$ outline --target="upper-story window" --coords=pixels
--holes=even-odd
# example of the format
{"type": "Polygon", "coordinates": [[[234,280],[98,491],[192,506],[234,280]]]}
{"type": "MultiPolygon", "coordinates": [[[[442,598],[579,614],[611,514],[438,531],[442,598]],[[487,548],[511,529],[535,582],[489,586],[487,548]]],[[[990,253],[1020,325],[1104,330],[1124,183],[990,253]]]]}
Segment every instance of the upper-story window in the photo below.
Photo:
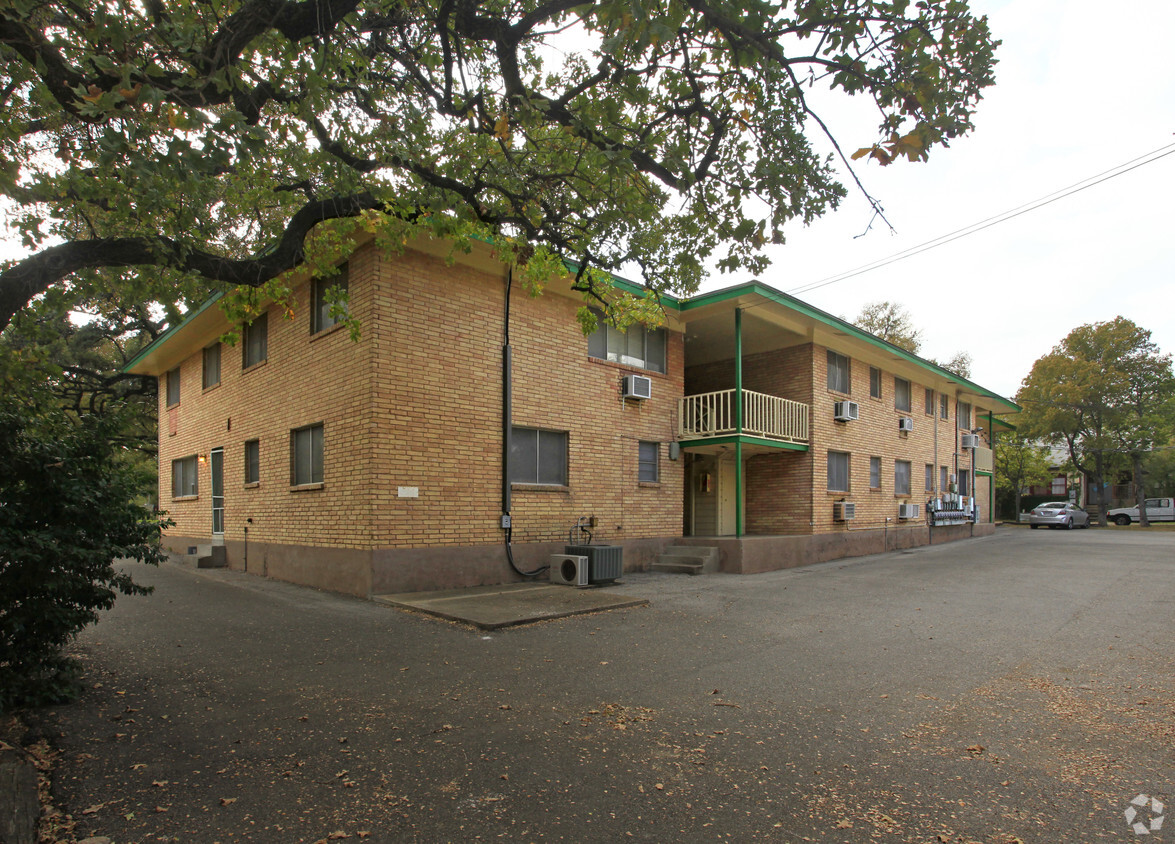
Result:
{"type": "Polygon", "coordinates": [[[879,368],[870,366],[870,397],[880,399],[882,396],[882,374],[879,368]]]}
{"type": "Polygon", "coordinates": [[[962,402],[958,402],[958,428],[969,430],[971,427],[971,407],[970,403],[962,402]]]}
{"type": "Polygon", "coordinates": [[[268,326],[267,313],[262,313],[249,324],[244,327],[243,336],[243,368],[247,368],[267,360],[267,346],[268,326]]]}
{"type": "Polygon", "coordinates": [[[611,361],[660,373],[666,373],[666,358],[667,336],[664,328],[650,329],[637,323],[623,331],[607,323],[601,311],[592,309],[597,318],[597,329],[588,338],[588,353],[590,357],[611,361]]]}
{"type": "Polygon", "coordinates": [[[851,394],[851,363],[848,357],[828,349],[827,354],[827,386],[829,390],[847,394],[851,394]]]}
{"type": "Polygon", "coordinates": [[[311,284],[312,307],[311,316],[311,334],[316,334],[335,326],[347,316],[346,296],[349,288],[349,279],[348,264],[344,263],[340,266],[337,274],[327,278],[315,278],[311,284]]]}
{"type": "Polygon", "coordinates": [[[166,403],[168,407],[178,405],[180,401],[180,368],[177,367],[167,372],[166,377],[166,403]]]}
{"type": "Polygon", "coordinates": [[[944,394],[939,394],[939,414],[941,419],[945,420],[949,419],[949,401],[948,396],[944,394]]]}
{"type": "Polygon", "coordinates": [[[221,377],[220,371],[221,355],[221,344],[217,342],[203,350],[203,368],[202,385],[204,389],[216,386],[220,383],[221,377]]]}
{"type": "Polygon", "coordinates": [[[926,415],[933,415],[934,411],[934,391],[930,388],[925,388],[924,399],[924,411],[926,415]]]}
{"type": "Polygon", "coordinates": [[[909,381],[901,378],[895,377],[894,381],[895,397],[895,409],[907,412],[911,411],[911,385],[909,381]]]}

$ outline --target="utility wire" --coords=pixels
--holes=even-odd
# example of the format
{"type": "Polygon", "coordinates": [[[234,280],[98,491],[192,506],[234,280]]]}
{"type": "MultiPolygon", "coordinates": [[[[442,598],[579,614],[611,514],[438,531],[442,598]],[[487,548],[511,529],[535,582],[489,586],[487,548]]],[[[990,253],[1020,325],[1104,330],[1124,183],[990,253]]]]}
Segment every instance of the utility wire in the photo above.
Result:
{"type": "Polygon", "coordinates": [[[790,294],[803,293],[846,280],[946,244],[1045,206],[1175,153],[1175,142],[1152,151],[1040,198],[886,257],[841,273],[785,291],[790,294]]]}

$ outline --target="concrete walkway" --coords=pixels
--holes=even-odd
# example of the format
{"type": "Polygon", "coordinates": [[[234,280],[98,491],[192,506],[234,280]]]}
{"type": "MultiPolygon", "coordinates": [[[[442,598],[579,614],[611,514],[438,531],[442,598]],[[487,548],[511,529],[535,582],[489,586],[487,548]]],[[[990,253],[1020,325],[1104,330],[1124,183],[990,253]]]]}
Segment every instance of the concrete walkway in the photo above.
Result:
{"type": "Polygon", "coordinates": [[[38,726],[61,748],[53,792],[79,838],[97,834],[125,842],[288,842],[647,841],[1011,843],[1167,840],[1175,820],[1149,838],[1136,837],[1123,813],[1140,794],[1148,798],[1140,813],[1175,804],[1175,543],[1169,532],[1101,531],[1052,532],[1011,529],[989,538],[754,576],[626,575],[622,592],[649,605],[489,631],[228,571],[132,567],[135,577],[157,587],[150,598],[124,598],[78,642],[90,691],[82,702],[46,713],[38,726]]]}

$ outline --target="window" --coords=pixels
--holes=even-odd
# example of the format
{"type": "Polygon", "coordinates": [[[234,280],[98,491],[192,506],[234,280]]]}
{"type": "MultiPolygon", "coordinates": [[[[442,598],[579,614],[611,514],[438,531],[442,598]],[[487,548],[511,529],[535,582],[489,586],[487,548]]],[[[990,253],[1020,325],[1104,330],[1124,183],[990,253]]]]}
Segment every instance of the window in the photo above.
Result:
{"type": "Polygon", "coordinates": [[[934,411],[934,394],[933,390],[929,388],[925,388],[924,395],[924,411],[926,415],[933,415],[934,411]]]}
{"type": "Polygon", "coordinates": [[[870,397],[879,399],[882,397],[881,374],[881,369],[870,366],[870,397]]]}
{"type": "MultiPolygon", "coordinates": [[[[1053,478],[1050,484],[1049,495],[1066,495],[1068,491],[1067,486],[1067,477],[1064,475],[1060,475],[1053,478]]],[[[1150,505],[1148,500],[1148,507],[1150,505]]]]}
{"type": "Polygon", "coordinates": [[[179,404],[180,400],[180,368],[178,367],[169,371],[166,376],[166,402],[169,407],[179,404]]]}
{"type": "Polygon", "coordinates": [[[875,456],[870,458],[870,487],[873,489],[879,489],[881,486],[881,458],[875,456]]]}
{"type": "Polygon", "coordinates": [[[944,394],[940,394],[939,399],[939,414],[941,419],[945,420],[949,419],[949,403],[948,396],[944,394]]]}
{"type": "Polygon", "coordinates": [[[827,490],[832,491],[848,491],[850,478],[850,455],[845,453],[829,451],[827,457],[827,490]]]}
{"type": "Polygon", "coordinates": [[[895,460],[894,469],[894,494],[900,496],[909,496],[911,493],[911,465],[910,461],[895,460]]]}
{"type": "Polygon", "coordinates": [[[512,483],[568,486],[568,434],[564,432],[513,427],[511,437],[510,462],[510,479],[512,483]]]}
{"type": "Polygon", "coordinates": [[[971,404],[959,401],[958,408],[958,428],[962,430],[969,430],[971,426],[971,404]]]}
{"type": "Polygon", "coordinates": [[[254,484],[259,483],[259,440],[251,440],[244,443],[244,484],[254,484]]]}
{"type": "Polygon", "coordinates": [[[253,322],[244,327],[243,360],[243,368],[247,368],[265,361],[267,357],[267,314],[264,313],[255,318],[253,322]]]}
{"type": "Polygon", "coordinates": [[[315,278],[311,284],[312,307],[311,316],[311,334],[316,334],[334,326],[347,316],[348,308],[345,300],[349,287],[349,278],[348,263],[340,265],[337,275],[326,278],[315,278]],[[332,307],[331,300],[336,303],[332,307]]]}
{"type": "Polygon", "coordinates": [[[895,377],[894,381],[895,397],[895,408],[900,411],[910,412],[911,408],[911,385],[909,381],[901,378],[895,377]]]}
{"type": "Polygon", "coordinates": [[[934,468],[933,464],[925,464],[925,492],[934,492],[934,468]]]}
{"type": "Polygon", "coordinates": [[[634,325],[623,331],[607,323],[602,312],[592,309],[598,320],[597,330],[588,337],[588,352],[590,357],[612,361],[661,373],[666,372],[666,331],[662,328],[650,329],[638,324],[634,325]]]}
{"type": "Polygon", "coordinates": [[[221,349],[220,343],[216,343],[203,349],[203,372],[202,385],[204,389],[216,386],[220,383],[221,378],[220,373],[221,349]]]}
{"type": "Polygon", "coordinates": [[[969,474],[968,470],[960,470],[958,476],[959,496],[969,496],[969,474]]]}
{"type": "Polygon", "coordinates": [[[291,431],[291,486],[299,486],[323,483],[323,425],[320,423],[291,431]]]}
{"type": "Polygon", "coordinates": [[[949,478],[947,466],[940,466],[940,477],[939,492],[944,494],[949,492],[948,480],[949,478]]]}
{"type": "Polygon", "coordinates": [[[827,354],[827,385],[829,390],[847,394],[851,394],[851,366],[849,358],[828,349],[827,354]]]}
{"type": "Polygon", "coordinates": [[[184,458],[172,461],[173,498],[194,497],[198,494],[197,468],[198,464],[196,455],[192,455],[184,458]]]}
{"type": "Polygon", "coordinates": [[[659,443],[640,441],[638,451],[638,482],[659,482],[659,443]]]}

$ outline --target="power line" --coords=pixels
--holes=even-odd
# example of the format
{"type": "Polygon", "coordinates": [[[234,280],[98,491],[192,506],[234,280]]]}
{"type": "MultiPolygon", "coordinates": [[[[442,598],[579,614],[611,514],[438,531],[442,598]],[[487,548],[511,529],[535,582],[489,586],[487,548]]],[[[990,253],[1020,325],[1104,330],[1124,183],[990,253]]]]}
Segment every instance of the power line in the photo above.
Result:
{"type": "Polygon", "coordinates": [[[1040,208],[1175,153],[1175,142],[1156,149],[1040,198],[899,252],[847,271],[785,291],[790,294],[803,293],[846,280],[946,244],[1040,208]]]}

